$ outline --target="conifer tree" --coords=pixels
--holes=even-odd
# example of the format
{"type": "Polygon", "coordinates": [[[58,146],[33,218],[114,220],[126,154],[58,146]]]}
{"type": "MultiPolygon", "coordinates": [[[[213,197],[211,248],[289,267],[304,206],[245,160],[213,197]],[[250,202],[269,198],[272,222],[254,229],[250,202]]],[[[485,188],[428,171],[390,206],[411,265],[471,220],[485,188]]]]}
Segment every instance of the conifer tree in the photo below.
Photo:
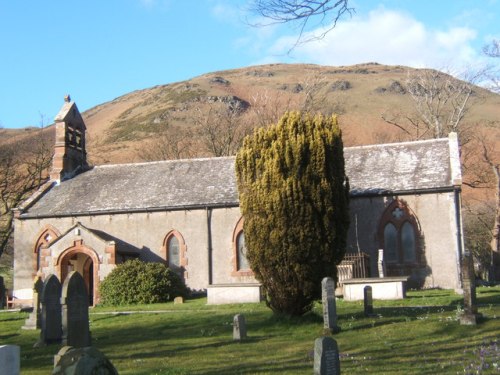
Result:
{"type": "Polygon", "coordinates": [[[236,171],[238,182],[240,205],[244,219],[244,229],[248,260],[257,279],[262,283],[268,306],[275,312],[290,315],[301,315],[311,309],[313,301],[321,296],[321,279],[327,276],[336,278],[336,266],[342,259],[345,253],[347,231],[349,226],[348,207],[349,186],[345,172],[341,132],[335,116],[328,118],[295,112],[284,115],[276,125],[260,129],[246,138],[236,157],[236,171]]]}

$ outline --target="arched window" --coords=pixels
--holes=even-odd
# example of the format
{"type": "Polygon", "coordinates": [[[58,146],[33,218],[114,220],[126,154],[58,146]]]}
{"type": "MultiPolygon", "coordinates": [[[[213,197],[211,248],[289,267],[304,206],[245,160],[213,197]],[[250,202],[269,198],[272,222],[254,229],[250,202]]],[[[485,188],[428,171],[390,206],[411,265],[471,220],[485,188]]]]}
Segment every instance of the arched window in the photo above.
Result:
{"type": "Polygon", "coordinates": [[[167,266],[184,278],[188,277],[186,270],[186,267],[188,263],[187,256],[187,248],[183,237],[180,232],[176,230],[172,230],[165,236],[161,252],[166,262],[167,266]]]}
{"type": "Polygon", "coordinates": [[[237,271],[248,270],[250,269],[247,258],[246,253],[245,237],[243,231],[239,231],[241,232],[237,235],[236,248],[237,246],[237,271]]]}
{"type": "Polygon", "coordinates": [[[180,251],[179,242],[178,238],[174,235],[171,235],[167,242],[167,258],[168,266],[171,268],[176,268],[180,267],[180,251]]]}
{"type": "Polygon", "coordinates": [[[384,250],[384,260],[387,265],[409,265],[416,264],[420,262],[418,243],[419,245],[419,226],[415,216],[403,200],[395,199],[387,208],[382,216],[380,223],[379,230],[380,245],[384,250]]]}
{"type": "Polygon", "coordinates": [[[245,236],[243,230],[243,226],[244,222],[243,218],[240,218],[235,227],[233,234],[233,267],[232,276],[253,276],[253,273],[250,267],[247,257],[247,250],[245,240],[245,236]]]}
{"type": "Polygon", "coordinates": [[[56,229],[51,226],[47,226],[39,235],[36,240],[33,252],[33,269],[35,274],[43,267],[48,267],[44,259],[44,249],[52,242],[60,236],[60,232],[56,229]]]}

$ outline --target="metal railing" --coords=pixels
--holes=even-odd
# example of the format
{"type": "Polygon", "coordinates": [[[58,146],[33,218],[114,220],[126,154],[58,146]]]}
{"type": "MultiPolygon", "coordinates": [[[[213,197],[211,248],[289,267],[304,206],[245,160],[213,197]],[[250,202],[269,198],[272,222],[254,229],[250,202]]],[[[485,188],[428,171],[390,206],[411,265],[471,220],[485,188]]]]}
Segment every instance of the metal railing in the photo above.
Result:
{"type": "Polygon", "coordinates": [[[361,252],[357,253],[352,253],[346,254],[344,258],[341,263],[337,266],[338,280],[338,284],[342,285],[344,280],[355,278],[363,278],[370,277],[370,258],[368,254],[361,252]]]}

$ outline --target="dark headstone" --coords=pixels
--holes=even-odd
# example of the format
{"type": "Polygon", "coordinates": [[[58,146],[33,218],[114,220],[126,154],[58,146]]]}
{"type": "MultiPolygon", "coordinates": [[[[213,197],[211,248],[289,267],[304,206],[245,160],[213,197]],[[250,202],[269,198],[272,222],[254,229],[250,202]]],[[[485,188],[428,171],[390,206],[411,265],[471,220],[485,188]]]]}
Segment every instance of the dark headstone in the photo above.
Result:
{"type": "Polygon", "coordinates": [[[3,277],[0,276],[0,309],[4,309],[5,308],[7,304],[7,300],[6,296],[7,292],[5,286],[3,277]]]}
{"type": "Polygon", "coordinates": [[[23,329],[30,329],[32,330],[41,328],[41,306],[40,299],[43,289],[44,284],[41,278],[37,276],[35,279],[33,290],[33,310],[28,317],[25,322],[23,329]]]}
{"type": "Polygon", "coordinates": [[[372,287],[370,286],[365,286],[364,289],[364,312],[365,316],[369,317],[374,315],[373,306],[372,287]]]}
{"type": "Polygon", "coordinates": [[[340,366],[339,351],[337,343],[333,338],[329,337],[322,337],[315,340],[314,353],[314,375],[340,375],[340,366]]]}
{"type": "Polygon", "coordinates": [[[246,322],[245,319],[244,315],[238,314],[234,316],[233,323],[233,340],[241,341],[242,340],[247,338],[246,322]]]}
{"type": "Polygon", "coordinates": [[[88,312],[89,304],[88,294],[84,279],[78,272],[72,271],[66,278],[63,285],[62,295],[61,299],[62,309],[63,344],[77,348],[91,346],[91,342],[89,326],[89,316],[88,312]]]}
{"type": "Polygon", "coordinates": [[[325,277],[322,281],[322,299],[323,311],[324,329],[332,333],[336,333],[340,332],[340,328],[337,324],[336,304],[335,295],[335,283],[333,279],[329,277],[325,277]]]}
{"type": "Polygon", "coordinates": [[[0,345],[0,374],[5,375],[20,375],[20,347],[16,345],[0,345]]]}
{"type": "Polygon", "coordinates": [[[462,283],[464,302],[464,310],[460,317],[460,324],[465,325],[473,325],[477,324],[477,320],[480,315],[478,312],[476,302],[476,297],[475,276],[472,255],[467,251],[463,256],[461,265],[462,283]]]}
{"type": "Polygon", "coordinates": [[[61,285],[59,280],[56,276],[52,274],[44,281],[43,288],[41,295],[41,328],[40,341],[35,346],[55,343],[60,343],[62,338],[61,306],[60,299],[61,301],[61,285]]]}
{"type": "Polygon", "coordinates": [[[111,375],[118,375],[118,372],[112,364],[100,351],[93,347],[75,348],[68,346],[64,346],[54,358],[54,369],[52,373],[54,375],[73,375],[88,374],[111,375]]]}

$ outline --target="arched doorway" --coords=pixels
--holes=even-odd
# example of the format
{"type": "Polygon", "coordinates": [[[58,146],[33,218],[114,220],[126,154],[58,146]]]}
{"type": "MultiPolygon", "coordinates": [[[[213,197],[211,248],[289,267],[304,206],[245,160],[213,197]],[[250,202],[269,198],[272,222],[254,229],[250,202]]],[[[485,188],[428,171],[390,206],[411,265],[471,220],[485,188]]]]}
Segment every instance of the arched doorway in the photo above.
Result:
{"type": "Polygon", "coordinates": [[[83,247],[77,248],[69,248],[60,255],[58,263],[61,280],[63,282],[68,274],[73,271],[76,271],[81,274],[85,282],[85,283],[89,297],[89,306],[95,305],[97,297],[95,290],[96,291],[98,287],[98,281],[96,277],[98,269],[97,257],[93,251],[83,247]]]}

